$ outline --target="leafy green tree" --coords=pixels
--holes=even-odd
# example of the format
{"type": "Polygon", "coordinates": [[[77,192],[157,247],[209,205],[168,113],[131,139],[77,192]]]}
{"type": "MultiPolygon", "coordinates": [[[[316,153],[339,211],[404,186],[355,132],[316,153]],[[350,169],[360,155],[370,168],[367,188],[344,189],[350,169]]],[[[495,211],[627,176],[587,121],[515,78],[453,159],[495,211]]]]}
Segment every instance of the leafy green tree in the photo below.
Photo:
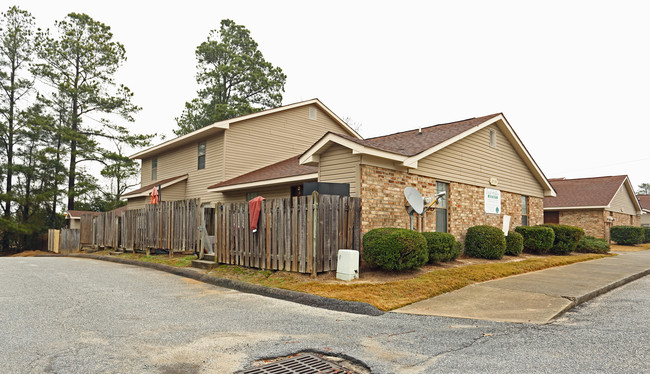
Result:
{"type": "Polygon", "coordinates": [[[18,147],[16,155],[20,162],[15,166],[18,179],[16,199],[18,210],[16,219],[19,236],[19,244],[24,250],[31,242],[30,237],[44,233],[46,228],[47,217],[49,216],[48,205],[57,190],[51,187],[62,181],[52,170],[51,152],[49,146],[51,135],[54,129],[54,118],[45,112],[43,103],[39,102],[21,113],[20,120],[23,124],[21,131],[22,142],[18,147]]]}
{"type": "Polygon", "coordinates": [[[638,186],[638,189],[636,193],[639,195],[650,195],[650,183],[643,183],[638,186]]]}
{"type": "Polygon", "coordinates": [[[177,135],[182,135],[216,122],[274,107],[281,105],[286,77],[281,68],[277,67],[266,61],[258,48],[258,44],[251,38],[249,30],[229,19],[223,19],[219,30],[211,30],[207,40],[197,47],[196,54],[198,62],[196,79],[201,88],[197,92],[197,98],[185,103],[185,108],[181,116],[176,119],[179,128],[173,132],[177,135]]]}
{"type": "Polygon", "coordinates": [[[34,19],[29,12],[20,9],[12,5],[7,12],[2,13],[2,18],[0,25],[0,137],[2,156],[4,163],[2,169],[5,179],[5,189],[2,199],[3,216],[0,220],[0,228],[3,232],[2,246],[1,250],[8,250],[8,236],[13,226],[10,222],[14,200],[15,148],[20,141],[19,136],[20,125],[18,120],[21,110],[19,105],[33,89],[33,82],[28,73],[28,66],[34,55],[34,19]]]}
{"type": "Polygon", "coordinates": [[[114,75],[126,59],[124,46],[114,40],[109,26],[94,20],[86,14],[70,13],[64,20],[55,22],[56,31],[52,34],[49,30],[37,34],[38,57],[43,61],[35,66],[34,73],[50,85],[53,91],[48,99],[60,108],[59,118],[63,120],[62,140],[68,147],[68,164],[67,209],[75,209],[75,197],[86,194],[87,185],[83,185],[84,191],[77,191],[77,180],[82,178],[78,163],[85,161],[98,161],[104,151],[100,146],[101,139],[112,139],[127,143],[147,140],[145,135],[131,135],[125,127],[116,125],[112,122],[116,117],[128,121],[133,121],[132,115],[140,109],[131,102],[133,94],[126,86],[117,84],[114,79],[114,75]]]}

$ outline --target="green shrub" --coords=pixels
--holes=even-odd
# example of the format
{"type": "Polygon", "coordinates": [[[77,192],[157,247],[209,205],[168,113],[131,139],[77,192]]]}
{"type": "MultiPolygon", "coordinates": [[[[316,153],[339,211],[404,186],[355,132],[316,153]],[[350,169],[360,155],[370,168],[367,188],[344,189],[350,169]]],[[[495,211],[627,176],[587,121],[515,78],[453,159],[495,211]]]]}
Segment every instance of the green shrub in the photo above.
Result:
{"type": "Polygon", "coordinates": [[[643,243],[644,239],[644,228],[635,226],[614,226],[610,228],[610,238],[618,244],[621,245],[633,245],[643,243]]]}
{"type": "Polygon", "coordinates": [[[501,259],[505,253],[506,249],[506,240],[502,230],[496,227],[484,225],[470,227],[467,231],[465,242],[465,253],[470,256],[479,258],[494,259],[501,259]]]}
{"type": "Polygon", "coordinates": [[[540,254],[546,254],[552,247],[554,242],[555,236],[553,229],[549,227],[541,226],[519,226],[514,229],[523,236],[524,251],[540,254]]]}
{"type": "Polygon", "coordinates": [[[565,255],[569,254],[575,250],[578,243],[584,235],[584,230],[581,228],[573,226],[556,224],[546,224],[542,226],[550,227],[554,232],[555,238],[550,252],[557,255],[565,255]]]}
{"type": "Polygon", "coordinates": [[[421,234],[426,238],[428,251],[429,259],[429,263],[453,261],[460,255],[461,251],[460,243],[456,241],[455,237],[451,234],[439,232],[425,232],[421,234]]]}
{"type": "Polygon", "coordinates": [[[583,236],[576,246],[576,251],[584,253],[608,253],[610,249],[610,245],[608,243],[605,239],[599,239],[592,236],[583,236]]]}
{"type": "Polygon", "coordinates": [[[650,243],[650,227],[643,227],[644,233],[644,243],[650,243]]]}
{"type": "Polygon", "coordinates": [[[505,254],[513,256],[519,256],[523,251],[523,237],[521,234],[514,231],[510,231],[506,237],[506,249],[505,254]]]}
{"type": "Polygon", "coordinates": [[[364,259],[369,265],[379,267],[386,270],[396,270],[398,271],[418,268],[426,263],[428,259],[427,242],[423,235],[412,230],[395,228],[378,228],[370,231],[363,236],[364,259]]]}

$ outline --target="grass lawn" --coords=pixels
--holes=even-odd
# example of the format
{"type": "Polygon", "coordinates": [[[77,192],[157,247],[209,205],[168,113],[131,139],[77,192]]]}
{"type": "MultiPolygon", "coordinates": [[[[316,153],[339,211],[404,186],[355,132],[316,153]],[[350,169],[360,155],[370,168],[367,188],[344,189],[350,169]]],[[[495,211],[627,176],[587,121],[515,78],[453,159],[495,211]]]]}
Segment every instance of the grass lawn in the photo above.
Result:
{"type": "Polygon", "coordinates": [[[568,256],[541,256],[518,261],[502,263],[485,263],[449,268],[440,268],[402,279],[387,281],[364,282],[364,272],[361,270],[361,280],[349,282],[331,280],[333,275],[325,276],[318,275],[317,281],[304,274],[249,269],[224,264],[209,273],[216,276],[244,281],[265,286],[293,290],[342,300],[366,302],[384,311],[395,309],[428,298],[456,290],[471,284],[553,267],[610,256],[601,254],[573,254],[568,256]]]}
{"type": "Polygon", "coordinates": [[[622,245],[612,244],[610,247],[610,251],[617,252],[636,252],[645,250],[650,249],[650,243],[642,243],[644,244],[639,244],[631,246],[627,245],[622,245]]]}

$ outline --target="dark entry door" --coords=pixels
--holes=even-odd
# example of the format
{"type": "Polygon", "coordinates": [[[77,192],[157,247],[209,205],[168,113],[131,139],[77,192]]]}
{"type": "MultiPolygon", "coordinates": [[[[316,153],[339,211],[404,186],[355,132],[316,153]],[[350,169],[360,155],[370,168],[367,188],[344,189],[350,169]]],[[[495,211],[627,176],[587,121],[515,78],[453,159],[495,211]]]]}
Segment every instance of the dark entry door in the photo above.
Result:
{"type": "Polygon", "coordinates": [[[544,212],[544,223],[553,224],[559,224],[559,211],[548,211],[544,212]]]}

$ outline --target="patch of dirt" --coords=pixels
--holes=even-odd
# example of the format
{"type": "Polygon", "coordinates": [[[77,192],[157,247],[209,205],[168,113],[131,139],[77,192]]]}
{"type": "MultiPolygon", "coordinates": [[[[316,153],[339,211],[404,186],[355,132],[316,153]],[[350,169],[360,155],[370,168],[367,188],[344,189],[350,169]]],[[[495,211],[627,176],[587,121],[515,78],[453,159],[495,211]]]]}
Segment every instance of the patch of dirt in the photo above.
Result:
{"type": "Polygon", "coordinates": [[[10,255],[9,257],[31,257],[39,255],[55,255],[54,253],[46,251],[34,250],[30,250],[32,251],[25,251],[10,255]]]}

